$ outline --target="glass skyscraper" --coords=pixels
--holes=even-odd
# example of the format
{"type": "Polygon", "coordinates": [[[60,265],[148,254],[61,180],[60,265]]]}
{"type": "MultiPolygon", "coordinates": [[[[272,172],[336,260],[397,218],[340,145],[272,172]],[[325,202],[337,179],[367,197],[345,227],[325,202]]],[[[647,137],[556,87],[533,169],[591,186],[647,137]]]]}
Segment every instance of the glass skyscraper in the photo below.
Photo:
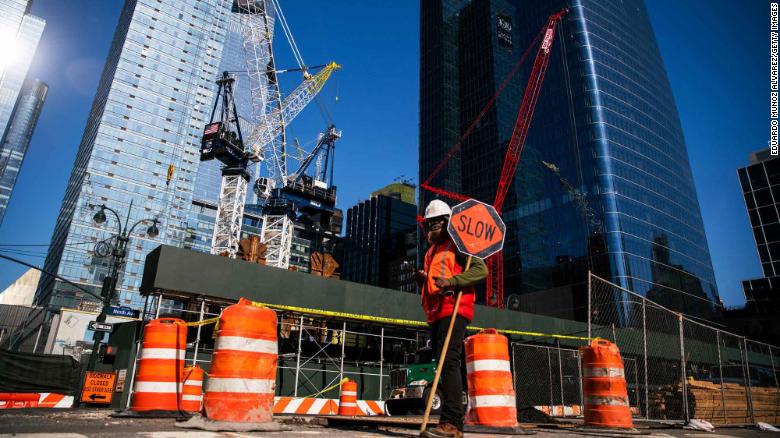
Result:
{"type": "MultiPolygon", "coordinates": [[[[130,224],[145,218],[158,218],[160,235],[152,239],[143,233],[147,226],[139,226],[131,237],[125,264],[118,283],[117,304],[140,308],[144,304],[138,292],[146,254],[160,244],[182,246],[187,238],[188,219],[198,167],[201,134],[211,112],[232,2],[221,0],[127,0],[121,13],[66,191],[45,264],[46,269],[98,293],[111,261],[95,254],[92,243],[108,238],[117,232],[115,218],[109,213],[108,222],[100,226],[93,222],[95,207],[103,204],[116,210],[123,218],[129,212],[130,224]]],[[[83,296],[71,286],[44,274],[38,288],[37,301],[53,308],[77,306],[83,296]]]]}
{"type": "Polygon", "coordinates": [[[37,112],[30,113],[34,108],[30,107],[31,99],[38,95],[30,83],[25,84],[28,70],[34,56],[45,25],[45,21],[28,13],[33,3],[29,0],[5,0],[0,3],[0,224],[2,222],[7,205],[37,117],[37,112]]]}
{"type": "MultiPolygon", "coordinates": [[[[644,3],[640,0],[527,0],[434,0],[421,3],[420,180],[424,181],[496,91],[553,13],[567,6],[571,9],[557,29],[548,69],[515,178],[502,212],[508,231],[504,252],[505,300],[512,303],[547,303],[524,309],[569,318],[585,318],[587,271],[594,273],[674,309],[708,319],[717,313],[719,298],[684,139],[675,102],[644,3]]],[[[503,160],[538,46],[536,44],[525,63],[450,162],[431,184],[489,202],[493,202],[503,160]]],[[[422,208],[433,196],[422,190],[422,208]]]]}
{"type": "Polygon", "coordinates": [[[0,225],[1,225],[30,141],[48,91],[48,85],[36,79],[32,80],[27,79],[22,88],[4,134],[0,139],[0,225]]]}

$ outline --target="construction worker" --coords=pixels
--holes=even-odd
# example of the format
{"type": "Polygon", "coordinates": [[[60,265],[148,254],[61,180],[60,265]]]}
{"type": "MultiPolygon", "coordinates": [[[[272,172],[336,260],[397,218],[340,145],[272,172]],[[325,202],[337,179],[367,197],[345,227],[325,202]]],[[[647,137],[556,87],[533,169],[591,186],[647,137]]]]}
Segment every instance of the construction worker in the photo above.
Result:
{"type": "Polygon", "coordinates": [[[465,270],[468,257],[459,252],[446,229],[451,213],[450,207],[442,200],[432,200],[425,210],[425,226],[429,247],[424,260],[424,270],[417,270],[416,279],[422,293],[422,305],[426,314],[433,348],[438,359],[448,330],[458,291],[463,291],[442,371],[440,382],[442,405],[438,427],[422,432],[421,436],[431,438],[462,437],[464,414],[464,407],[462,402],[463,382],[461,357],[466,328],[473,317],[475,297],[474,286],[486,279],[487,271],[485,263],[479,258],[472,258],[469,269],[465,270]]]}

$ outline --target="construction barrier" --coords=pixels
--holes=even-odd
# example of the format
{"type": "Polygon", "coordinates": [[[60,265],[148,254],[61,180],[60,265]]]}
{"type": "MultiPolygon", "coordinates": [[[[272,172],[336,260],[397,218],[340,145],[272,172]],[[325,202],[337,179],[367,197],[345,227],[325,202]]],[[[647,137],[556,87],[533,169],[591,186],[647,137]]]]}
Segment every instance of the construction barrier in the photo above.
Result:
{"type": "MultiPolygon", "coordinates": [[[[275,397],[274,414],[307,415],[335,415],[339,414],[339,410],[340,400],[333,399],[311,398],[275,397]]],[[[356,400],[357,413],[353,415],[370,416],[385,415],[384,401],[368,400],[356,400]]]]}
{"type": "Polygon", "coordinates": [[[582,414],[582,410],[581,405],[553,405],[552,406],[548,405],[534,406],[535,409],[540,411],[552,417],[566,417],[579,416],[582,414]]]}
{"type": "Polygon", "coordinates": [[[183,320],[174,318],[161,318],[150,321],[145,327],[135,383],[133,391],[130,411],[165,411],[174,412],[180,410],[179,397],[181,390],[181,382],[184,375],[184,363],[187,333],[187,329],[183,320]]]}
{"type": "Polygon", "coordinates": [[[72,396],[56,393],[0,393],[0,409],[27,408],[68,408],[72,407],[74,400],[74,396],[72,396]]]}
{"type": "Polygon", "coordinates": [[[268,308],[253,305],[251,301],[241,298],[237,304],[227,307],[221,314],[209,377],[206,383],[204,406],[207,417],[213,420],[243,422],[272,422],[278,353],[276,313],[268,308]]]}
{"type": "Polygon", "coordinates": [[[204,371],[198,364],[184,368],[184,376],[180,407],[182,411],[194,413],[200,412],[202,407],[203,393],[203,388],[202,390],[204,371]]]}
{"type": "Polygon", "coordinates": [[[359,415],[357,404],[357,382],[350,380],[348,380],[341,385],[341,390],[338,414],[346,416],[354,416],[359,415]]]}
{"type": "Polygon", "coordinates": [[[465,420],[466,424],[495,427],[516,427],[517,420],[516,400],[510,364],[508,345],[508,339],[493,329],[487,329],[475,335],[468,337],[465,342],[468,391],[468,409],[465,420]]]}
{"type": "Polygon", "coordinates": [[[619,351],[616,345],[604,339],[595,339],[590,345],[581,348],[582,354],[584,409],[584,425],[589,426],[616,428],[633,428],[632,416],[629,404],[624,368],[619,351]]]}

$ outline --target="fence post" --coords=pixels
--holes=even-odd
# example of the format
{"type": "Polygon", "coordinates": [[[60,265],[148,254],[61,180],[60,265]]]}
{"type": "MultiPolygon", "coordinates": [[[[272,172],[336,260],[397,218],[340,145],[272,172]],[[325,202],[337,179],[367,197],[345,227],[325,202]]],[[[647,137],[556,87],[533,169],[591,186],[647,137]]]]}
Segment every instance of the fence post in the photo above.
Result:
{"type": "Polygon", "coordinates": [[[680,353],[681,367],[681,375],[682,387],[681,385],[682,394],[684,417],[686,424],[690,418],[689,416],[687,394],[686,367],[684,339],[684,320],[682,314],[678,312],[679,330],[680,353]]]}
{"type": "Polygon", "coordinates": [[[550,348],[548,347],[544,349],[547,351],[548,367],[549,388],[550,396],[550,415],[553,416],[554,408],[553,392],[552,383],[552,372],[551,365],[550,348]]]}
{"type": "Polygon", "coordinates": [[[646,419],[650,420],[649,419],[649,389],[648,382],[647,339],[646,314],[646,299],[642,298],[642,310],[643,354],[644,389],[645,395],[645,403],[646,419]]]}
{"type": "Polygon", "coordinates": [[[295,381],[294,392],[294,397],[297,397],[298,393],[298,388],[300,368],[301,351],[301,347],[303,334],[303,316],[301,316],[300,319],[298,343],[296,365],[295,376],[294,383],[295,381]]]}
{"type": "MultiPolygon", "coordinates": [[[[195,343],[194,347],[193,360],[193,365],[196,365],[199,348],[201,332],[202,325],[199,324],[197,327],[195,343]]],[[[199,321],[202,321],[204,319],[205,307],[205,299],[201,301],[199,317],[199,321]]]]}
{"type": "MultiPolygon", "coordinates": [[[[563,378],[562,365],[561,354],[560,341],[556,338],[556,345],[558,353],[559,376],[560,388],[561,403],[562,409],[562,414],[565,414],[564,390],[563,383],[563,378]]],[[[561,415],[564,416],[566,415],[561,415]]]]}
{"type": "Polygon", "coordinates": [[[579,391],[580,399],[580,410],[581,414],[579,415],[584,415],[584,399],[583,386],[582,379],[583,381],[582,371],[582,367],[580,351],[578,350],[576,351],[578,370],[579,391]]]}
{"type": "Polygon", "coordinates": [[[587,292],[587,309],[588,313],[587,318],[587,332],[589,340],[592,339],[591,326],[592,304],[592,275],[590,271],[588,271],[587,292]]]}
{"type": "MultiPolygon", "coordinates": [[[[344,364],[345,352],[346,330],[346,320],[343,324],[341,351],[340,366],[340,381],[343,380],[344,376],[344,364]]],[[[356,333],[356,342],[358,337],[356,333]]]]}
{"type": "Polygon", "coordinates": [[[384,357],[383,359],[384,349],[384,327],[381,328],[380,349],[380,359],[379,382],[379,400],[383,400],[383,385],[382,387],[383,379],[383,365],[384,357]]]}
{"type": "Polygon", "coordinates": [[[725,399],[725,390],[723,378],[722,360],[721,356],[720,339],[720,331],[716,329],[716,335],[717,349],[719,370],[721,391],[721,398],[723,411],[724,423],[727,423],[727,411],[725,399]]]}
{"type": "Polygon", "coordinates": [[[746,389],[748,406],[750,412],[751,420],[755,425],[756,422],[752,399],[752,389],[750,379],[749,360],[748,355],[747,340],[743,336],[744,352],[745,358],[746,380],[746,389]]]}
{"type": "Polygon", "coordinates": [[[160,311],[161,307],[162,299],[162,294],[158,294],[157,297],[156,307],[155,314],[155,319],[159,318],[160,311]]]}

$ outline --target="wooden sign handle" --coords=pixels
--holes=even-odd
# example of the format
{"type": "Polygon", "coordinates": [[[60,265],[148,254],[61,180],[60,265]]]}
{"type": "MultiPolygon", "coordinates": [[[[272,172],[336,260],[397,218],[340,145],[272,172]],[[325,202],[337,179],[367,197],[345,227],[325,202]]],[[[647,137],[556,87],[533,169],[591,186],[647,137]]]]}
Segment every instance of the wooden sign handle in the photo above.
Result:
{"type": "MultiPolygon", "coordinates": [[[[458,312],[460,302],[462,295],[462,290],[459,290],[457,296],[450,321],[444,344],[442,346],[440,356],[431,390],[427,401],[424,415],[420,430],[420,434],[426,430],[432,405],[433,398],[435,397],[439,381],[453,329],[458,312]]],[[[465,267],[464,272],[469,269],[472,260],[472,256],[469,256],[465,267]]]]}

